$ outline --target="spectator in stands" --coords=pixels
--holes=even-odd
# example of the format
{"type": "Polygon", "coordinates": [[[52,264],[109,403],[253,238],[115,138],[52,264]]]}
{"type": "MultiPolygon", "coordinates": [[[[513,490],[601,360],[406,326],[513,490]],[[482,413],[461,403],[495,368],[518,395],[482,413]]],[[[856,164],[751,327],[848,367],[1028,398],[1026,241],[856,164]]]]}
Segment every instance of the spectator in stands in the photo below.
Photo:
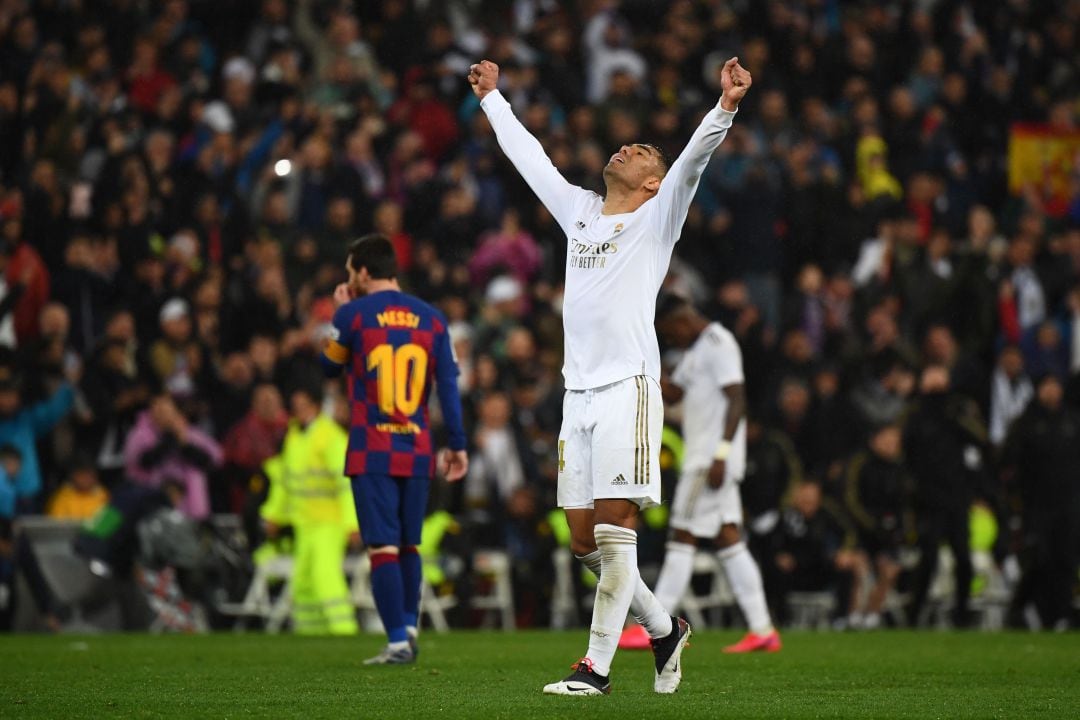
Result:
{"type": "Polygon", "coordinates": [[[518,212],[514,209],[507,209],[504,213],[500,228],[496,231],[490,231],[479,238],[477,250],[469,262],[470,275],[474,283],[485,284],[493,275],[501,272],[506,273],[523,283],[529,283],[540,269],[541,251],[531,235],[521,227],[518,212]]]}
{"type": "Polygon", "coordinates": [[[969,622],[968,604],[973,573],[970,554],[968,517],[971,505],[984,491],[987,435],[974,401],[951,392],[949,370],[940,364],[925,368],[920,379],[920,394],[904,425],[903,445],[908,469],[914,481],[914,499],[920,556],[909,613],[912,624],[920,622],[922,609],[937,567],[940,544],[948,542],[955,560],[956,598],[953,614],[953,623],[964,628],[969,622]]]}
{"type": "Polygon", "coordinates": [[[1002,333],[1008,342],[1019,343],[1026,332],[1039,325],[1046,317],[1046,295],[1043,284],[1035,265],[1037,249],[1037,239],[1026,235],[1015,237],[1009,246],[1007,257],[1009,271],[1007,277],[999,284],[999,313],[1002,333]]]}
{"type": "Polygon", "coordinates": [[[85,404],[86,415],[80,419],[79,445],[81,450],[96,459],[101,480],[106,487],[113,487],[123,480],[124,461],[123,454],[124,443],[138,413],[150,399],[150,385],[140,361],[134,316],[126,309],[114,313],[107,321],[102,339],[87,360],[87,368],[80,387],[85,404]]]}
{"type": "Polygon", "coordinates": [[[25,290],[33,271],[32,267],[25,268],[23,276],[13,281],[9,280],[6,275],[12,252],[12,245],[0,236],[0,347],[15,348],[17,344],[13,314],[16,306],[25,290]]]}
{"type": "Polygon", "coordinates": [[[785,620],[789,614],[785,603],[790,592],[826,592],[836,590],[843,609],[853,602],[858,590],[858,579],[865,575],[865,561],[861,561],[854,545],[854,535],[839,509],[823,496],[819,485],[812,481],[801,481],[794,487],[790,503],[783,510],[769,549],[769,554],[762,568],[767,590],[775,616],[785,620]]]}
{"type": "Polygon", "coordinates": [[[763,560],[758,549],[764,545],[777,527],[783,502],[793,488],[802,481],[802,465],[791,441],[783,432],[766,428],[758,417],[750,413],[747,420],[747,462],[746,475],[740,487],[752,551],[758,556],[759,565],[763,560]]]}
{"type": "Polygon", "coordinates": [[[1013,601],[1013,615],[1017,618],[1029,603],[1034,603],[1044,628],[1068,628],[1080,549],[1080,476],[1076,473],[1080,465],[1080,413],[1064,404],[1064,390],[1060,379],[1049,373],[1038,380],[1035,400],[1013,425],[1005,449],[1006,464],[1014,470],[1022,506],[1024,575],[1013,601]]]}
{"type": "Polygon", "coordinates": [[[881,612],[889,592],[895,587],[902,568],[900,554],[911,526],[910,499],[910,480],[902,464],[902,430],[897,424],[891,424],[878,428],[871,436],[868,449],[856,455],[847,468],[845,506],[856,528],[859,546],[873,570],[875,584],[870,590],[865,605],[848,617],[854,626],[875,629],[881,625],[881,612]]]}
{"type": "Polygon", "coordinates": [[[6,269],[6,279],[9,286],[20,282],[25,288],[15,303],[13,317],[17,340],[20,345],[30,342],[38,336],[38,322],[41,310],[48,301],[51,287],[50,271],[35,248],[24,240],[22,221],[17,214],[9,215],[5,213],[0,234],[11,250],[10,256],[6,269]]]}
{"type": "Polygon", "coordinates": [[[46,435],[69,414],[74,402],[73,386],[66,381],[47,399],[28,406],[23,405],[21,394],[21,379],[12,365],[0,365],[0,445],[11,444],[18,452],[22,460],[15,478],[17,512],[39,510],[43,483],[36,444],[38,440],[46,435]]]}
{"type": "Polygon", "coordinates": [[[1034,394],[1032,383],[1025,372],[1023,356],[1017,346],[1009,345],[1001,350],[991,379],[989,439],[996,448],[1002,445],[1013,422],[1023,413],[1034,394]]]}
{"type": "Polygon", "coordinates": [[[161,338],[149,348],[150,368],[159,387],[174,397],[187,399],[198,394],[200,376],[204,369],[205,360],[202,350],[193,336],[193,330],[188,302],[180,298],[173,298],[163,305],[159,314],[161,338]]]}
{"type": "Polygon", "coordinates": [[[87,235],[75,235],[68,244],[65,253],[65,267],[55,275],[54,297],[62,303],[74,321],[73,345],[80,352],[86,352],[90,350],[96,337],[100,335],[111,304],[119,287],[115,279],[107,276],[105,244],[99,239],[92,239],[87,235]]]}
{"type": "Polygon", "coordinates": [[[233,351],[219,361],[212,396],[209,400],[211,425],[216,436],[223,436],[230,431],[249,409],[255,384],[255,373],[254,364],[247,353],[233,351]]]}
{"type": "Polygon", "coordinates": [[[71,463],[68,474],[68,479],[51,497],[46,508],[46,514],[50,517],[65,520],[88,520],[108,503],[109,493],[100,483],[96,464],[89,457],[78,457],[71,463]]]}
{"type": "Polygon", "coordinates": [[[512,424],[512,408],[509,396],[502,392],[492,392],[480,401],[476,428],[472,441],[475,450],[469,473],[464,482],[465,499],[468,506],[485,515],[487,524],[494,526],[495,534],[487,541],[498,546],[505,544],[509,508],[513,499],[526,485],[526,476],[522,461],[521,440],[512,424]]]}
{"type": "Polygon", "coordinates": [[[1045,320],[1027,332],[1021,341],[1021,347],[1024,354],[1024,364],[1032,375],[1039,376],[1050,373],[1062,378],[1068,375],[1070,349],[1065,344],[1061,330],[1054,320],[1045,320]]]}
{"type": "Polygon", "coordinates": [[[184,496],[179,508],[189,517],[199,520],[206,519],[210,515],[209,474],[221,466],[222,452],[217,442],[193,426],[180,411],[171,396],[165,393],[154,398],[149,409],[141,413],[127,439],[124,451],[128,478],[138,484],[153,488],[161,487],[166,482],[177,482],[183,490],[184,496]]]}
{"type": "Polygon", "coordinates": [[[254,389],[249,411],[233,425],[226,435],[223,445],[223,455],[226,471],[225,475],[230,491],[230,509],[237,513],[244,505],[245,491],[251,478],[260,472],[264,462],[279,452],[287,427],[288,418],[280,392],[274,384],[264,383],[254,389]]]}
{"type": "Polygon", "coordinates": [[[0,447],[0,521],[8,523],[16,516],[17,496],[16,480],[21,471],[22,458],[21,454],[17,448],[9,443],[0,447]]]}

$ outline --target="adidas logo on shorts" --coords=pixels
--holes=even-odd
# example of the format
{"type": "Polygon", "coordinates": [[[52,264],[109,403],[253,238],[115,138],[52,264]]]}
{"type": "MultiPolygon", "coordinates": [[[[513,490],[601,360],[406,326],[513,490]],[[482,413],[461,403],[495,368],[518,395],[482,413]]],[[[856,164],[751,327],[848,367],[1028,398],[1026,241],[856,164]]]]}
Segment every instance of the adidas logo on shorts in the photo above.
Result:
{"type": "Polygon", "coordinates": [[[628,485],[628,481],[625,478],[623,474],[620,474],[610,482],[612,486],[624,486],[628,485]]]}

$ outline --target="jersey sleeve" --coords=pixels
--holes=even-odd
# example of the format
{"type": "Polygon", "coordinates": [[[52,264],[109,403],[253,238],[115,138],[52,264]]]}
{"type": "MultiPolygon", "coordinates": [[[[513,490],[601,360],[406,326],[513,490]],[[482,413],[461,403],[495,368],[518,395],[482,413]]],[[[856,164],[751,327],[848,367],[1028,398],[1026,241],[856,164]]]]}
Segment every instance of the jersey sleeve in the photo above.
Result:
{"type": "Polygon", "coordinates": [[[706,115],[679,156],[671,166],[661,184],[653,204],[655,228],[661,241],[673,244],[678,240],[692,200],[696,192],[701,176],[713,153],[726,136],[736,113],[724,110],[718,102],[706,115]]]}
{"type": "Polygon", "coordinates": [[[553,165],[540,143],[520,122],[513,113],[510,104],[496,89],[486,95],[480,103],[493,129],[500,147],[522,177],[559,224],[565,227],[571,213],[571,209],[575,196],[589,192],[568,182],[553,165]]]}
{"type": "Polygon", "coordinates": [[[463,423],[463,415],[457,382],[459,371],[451,340],[444,321],[440,319],[436,323],[436,329],[433,346],[433,355],[435,362],[434,373],[439,400],[448,433],[448,446],[453,450],[464,450],[466,446],[466,438],[463,423]]]}
{"type": "Polygon", "coordinates": [[[351,358],[351,352],[357,327],[358,313],[352,303],[348,303],[337,309],[333,317],[330,335],[326,342],[320,359],[325,373],[329,377],[336,377],[351,358]]]}
{"type": "Polygon", "coordinates": [[[717,336],[719,341],[710,355],[710,371],[714,380],[721,388],[744,383],[744,378],[741,351],[737,342],[732,336],[717,336]]]}

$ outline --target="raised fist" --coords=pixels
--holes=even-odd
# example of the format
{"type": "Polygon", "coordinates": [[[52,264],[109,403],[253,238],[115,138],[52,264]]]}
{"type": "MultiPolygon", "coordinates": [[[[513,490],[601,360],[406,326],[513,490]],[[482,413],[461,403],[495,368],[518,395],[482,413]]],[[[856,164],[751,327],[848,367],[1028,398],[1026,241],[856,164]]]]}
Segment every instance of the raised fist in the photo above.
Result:
{"type": "Polygon", "coordinates": [[[752,85],[752,78],[750,73],[738,63],[738,57],[733,57],[725,63],[721,71],[721,85],[723,93],[721,103],[723,109],[732,112],[736,110],[739,103],[752,85]]]}
{"type": "Polygon", "coordinates": [[[475,95],[482,100],[487,94],[496,89],[498,79],[499,69],[496,64],[488,60],[483,60],[479,63],[471,65],[468,80],[475,95]]]}

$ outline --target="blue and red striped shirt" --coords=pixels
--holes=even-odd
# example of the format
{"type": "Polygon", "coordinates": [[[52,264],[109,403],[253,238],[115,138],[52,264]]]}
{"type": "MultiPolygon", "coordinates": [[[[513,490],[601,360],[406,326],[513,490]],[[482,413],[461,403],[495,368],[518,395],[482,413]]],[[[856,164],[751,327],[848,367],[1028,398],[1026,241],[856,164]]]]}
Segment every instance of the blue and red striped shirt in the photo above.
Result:
{"type": "Polygon", "coordinates": [[[444,316],[432,306],[404,292],[389,290],[371,294],[342,305],[333,316],[333,335],[324,352],[323,362],[329,376],[335,376],[347,366],[351,415],[346,471],[348,475],[381,474],[400,477],[433,475],[435,456],[429,424],[428,398],[434,382],[448,433],[448,446],[453,450],[464,450],[466,445],[457,380],[459,372],[444,316]]]}

